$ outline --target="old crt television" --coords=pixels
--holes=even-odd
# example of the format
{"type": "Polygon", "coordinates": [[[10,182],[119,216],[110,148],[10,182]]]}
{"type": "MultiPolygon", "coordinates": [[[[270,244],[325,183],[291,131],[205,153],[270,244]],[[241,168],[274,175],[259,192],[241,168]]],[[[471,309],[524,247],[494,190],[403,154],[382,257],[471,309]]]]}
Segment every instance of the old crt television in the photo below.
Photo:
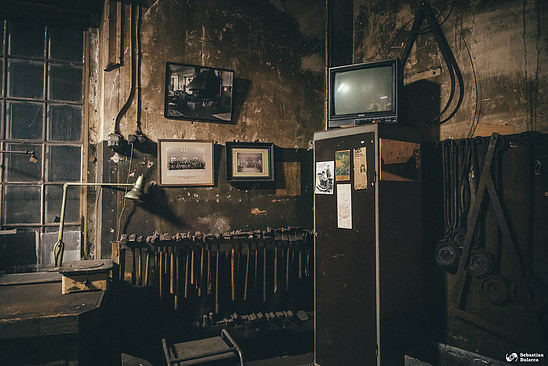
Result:
{"type": "Polygon", "coordinates": [[[374,123],[386,123],[395,124],[399,122],[399,97],[402,81],[400,66],[398,60],[388,60],[376,62],[338,66],[329,68],[328,123],[328,128],[334,128],[344,126],[351,126],[374,123]]]}

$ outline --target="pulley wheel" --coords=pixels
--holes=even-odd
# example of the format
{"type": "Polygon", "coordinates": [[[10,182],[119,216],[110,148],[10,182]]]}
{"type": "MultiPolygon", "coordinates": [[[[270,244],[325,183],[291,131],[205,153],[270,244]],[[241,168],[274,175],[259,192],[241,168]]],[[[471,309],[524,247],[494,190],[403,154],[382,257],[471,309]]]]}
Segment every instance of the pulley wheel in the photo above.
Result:
{"type": "Polygon", "coordinates": [[[456,268],[458,263],[459,257],[459,249],[456,244],[444,239],[444,240],[439,241],[435,249],[434,255],[436,264],[440,267],[446,269],[452,269],[456,268]]]}
{"type": "Polygon", "coordinates": [[[466,229],[464,228],[458,228],[453,235],[453,241],[459,246],[463,246],[464,244],[466,233],[466,229]]]}
{"type": "Polygon", "coordinates": [[[492,255],[487,251],[483,249],[475,249],[471,251],[468,265],[467,270],[471,275],[477,278],[483,278],[491,274],[494,267],[494,263],[492,255]]]}
{"type": "Polygon", "coordinates": [[[491,275],[483,280],[481,284],[481,288],[483,293],[492,304],[497,305],[503,305],[508,300],[509,296],[509,290],[508,285],[506,281],[502,276],[496,275],[491,275]]]}

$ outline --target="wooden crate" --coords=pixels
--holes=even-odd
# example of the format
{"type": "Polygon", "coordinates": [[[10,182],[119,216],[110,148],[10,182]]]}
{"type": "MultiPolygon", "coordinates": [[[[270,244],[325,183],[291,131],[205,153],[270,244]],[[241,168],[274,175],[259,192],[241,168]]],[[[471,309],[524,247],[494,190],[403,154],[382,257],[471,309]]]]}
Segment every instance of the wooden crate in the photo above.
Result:
{"type": "Polygon", "coordinates": [[[86,291],[92,291],[96,290],[107,291],[109,284],[109,278],[108,271],[104,273],[95,273],[75,275],[62,275],[62,294],[66,294],[75,292],[86,291]]]}
{"type": "Polygon", "coordinates": [[[104,291],[108,290],[110,281],[109,276],[111,270],[113,266],[112,260],[87,260],[68,263],[62,266],[59,272],[62,274],[62,294],[67,294],[75,292],[88,291],[93,291],[97,290],[104,291]]]}

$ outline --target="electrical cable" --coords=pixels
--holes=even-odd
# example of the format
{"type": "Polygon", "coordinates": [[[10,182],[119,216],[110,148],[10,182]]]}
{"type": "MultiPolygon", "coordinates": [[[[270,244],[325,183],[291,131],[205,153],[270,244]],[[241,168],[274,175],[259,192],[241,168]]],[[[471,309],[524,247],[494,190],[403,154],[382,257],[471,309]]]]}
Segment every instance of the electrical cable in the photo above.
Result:
{"type": "MultiPolygon", "coordinates": [[[[446,23],[446,22],[449,18],[454,8],[456,0],[453,0],[451,4],[451,6],[447,14],[443,20],[441,21],[439,21],[439,19],[441,15],[441,11],[440,10],[436,16],[436,20],[440,26],[441,26],[446,23]]],[[[431,28],[427,28],[427,29],[419,33],[421,35],[429,33],[432,31],[431,28]]]]}
{"type": "MultiPolygon", "coordinates": [[[[415,16],[409,20],[401,27],[398,30],[387,48],[387,53],[385,57],[388,57],[388,53],[390,52],[391,47],[392,47],[399,36],[407,27],[410,24],[416,20],[416,16],[415,16]]],[[[445,18],[440,22],[438,21],[439,24],[442,25],[448,20],[453,11],[456,0],[453,0],[451,6],[451,7],[445,18]]],[[[418,34],[423,35],[431,32],[430,28],[427,29],[418,33],[418,34]]],[[[440,16],[441,14],[441,10],[436,17],[437,20],[440,16]]]]}
{"type": "Polygon", "coordinates": [[[121,119],[125,114],[129,108],[133,100],[135,95],[136,71],[136,63],[135,50],[136,36],[135,32],[136,24],[135,7],[134,0],[131,0],[131,10],[130,14],[131,20],[131,48],[130,46],[131,53],[131,82],[130,93],[125,103],[120,110],[116,117],[114,129],[114,133],[120,135],[120,123],[121,119]]]}
{"type": "Polygon", "coordinates": [[[136,131],[139,136],[143,134],[141,126],[141,115],[142,101],[141,78],[141,61],[142,57],[141,50],[141,35],[142,13],[142,1],[138,0],[137,7],[138,7],[137,12],[138,12],[137,19],[136,35],[137,43],[136,41],[137,49],[137,100],[136,123],[137,129],[136,131]]]}
{"type": "Polygon", "coordinates": [[[458,65],[440,26],[433,14],[433,11],[427,1],[423,1],[421,5],[412,28],[405,48],[402,53],[401,60],[402,67],[404,66],[408,58],[413,45],[419,33],[422,22],[426,19],[430,25],[432,32],[442,54],[451,80],[451,89],[449,97],[444,107],[438,115],[430,120],[435,121],[445,113],[453,103],[457,82],[459,91],[458,99],[454,108],[444,119],[439,122],[441,124],[446,122],[456,114],[462,103],[464,96],[464,81],[458,65]]]}

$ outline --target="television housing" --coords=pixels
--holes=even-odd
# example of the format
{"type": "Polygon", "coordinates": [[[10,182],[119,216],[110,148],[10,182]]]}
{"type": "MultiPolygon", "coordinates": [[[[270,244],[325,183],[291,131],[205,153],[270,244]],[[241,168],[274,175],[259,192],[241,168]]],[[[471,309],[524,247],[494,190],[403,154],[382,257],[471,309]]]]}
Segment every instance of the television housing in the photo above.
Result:
{"type": "Polygon", "coordinates": [[[399,122],[400,107],[399,96],[401,91],[402,79],[399,61],[395,59],[383,61],[339,66],[329,68],[328,107],[328,128],[376,123],[386,123],[395,124],[399,122]]]}

